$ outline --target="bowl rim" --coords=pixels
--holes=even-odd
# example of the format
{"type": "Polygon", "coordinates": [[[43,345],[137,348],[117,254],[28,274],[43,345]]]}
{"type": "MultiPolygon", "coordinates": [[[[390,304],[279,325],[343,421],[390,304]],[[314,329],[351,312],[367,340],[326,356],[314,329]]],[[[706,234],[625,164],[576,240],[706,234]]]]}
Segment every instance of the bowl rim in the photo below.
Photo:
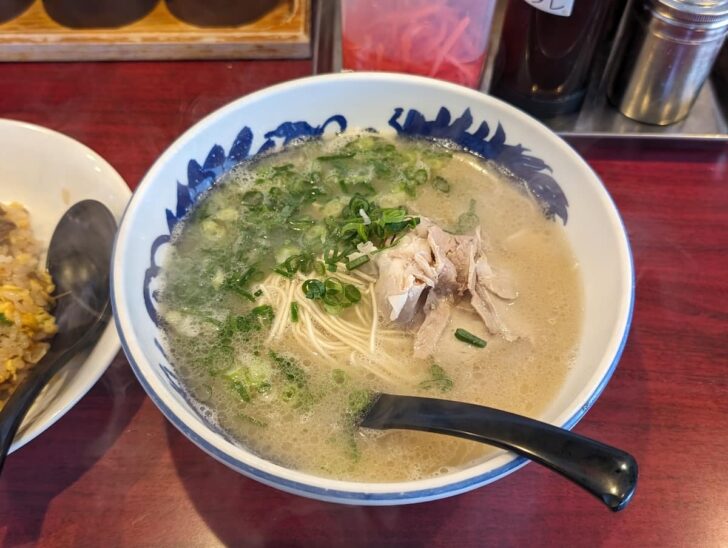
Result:
{"type": "Polygon", "coordinates": [[[542,123],[510,105],[489,95],[453,84],[425,77],[394,73],[359,72],[309,76],[270,86],[232,101],[204,117],[172,142],[148,170],[132,196],[123,215],[114,245],[111,278],[114,318],[123,349],[136,376],[149,396],[170,422],[182,433],[212,457],[242,474],[284,491],[326,501],[365,505],[388,505],[427,501],[450,496],[471,490],[503,477],[526,464],[529,460],[504,450],[486,462],[493,468],[481,473],[472,473],[477,465],[452,474],[421,480],[382,483],[335,480],[293,470],[267,461],[238,446],[231,445],[232,449],[244,453],[245,461],[218,448],[219,443],[231,443],[224,440],[209,441],[201,432],[210,432],[207,428],[192,428],[171,408],[178,403],[157,390],[146,377],[144,368],[152,369],[151,363],[134,339],[128,339],[124,324],[132,326],[126,305],[119,302],[125,293],[119,251],[126,246],[128,228],[125,222],[145,192],[153,183],[164,166],[201,131],[245,107],[267,97],[302,87],[347,81],[376,81],[393,84],[417,84],[461,96],[507,113],[557,145],[571,161],[579,164],[590,176],[611,221],[610,230],[616,237],[620,259],[620,270],[628,288],[620,298],[619,316],[601,363],[611,354],[611,361],[604,371],[599,367],[574,400],[581,402],[576,410],[558,426],[569,429],[576,425],[601,394],[614,372],[625,347],[633,315],[635,288],[634,263],[625,225],[613,200],[600,178],[580,155],[567,143],[542,123]],[[599,377],[592,390],[595,377],[599,377]]]}
{"type": "MultiPolygon", "coordinates": [[[[74,395],[63,397],[63,390],[57,394],[50,403],[58,403],[59,407],[41,421],[36,421],[23,430],[25,419],[21,424],[20,429],[9,449],[9,455],[29,443],[51,427],[67,413],[90,391],[107,369],[121,349],[120,341],[114,324],[110,321],[99,340],[88,352],[85,359],[79,366],[79,370],[85,370],[87,379],[74,395]]],[[[33,132],[61,143],[103,166],[110,178],[104,178],[110,188],[127,199],[127,205],[132,193],[127,183],[114,167],[100,154],[85,144],[66,134],[38,124],[7,118],[0,118],[0,131],[6,129],[33,132]]],[[[115,219],[120,224],[122,218],[115,215],[115,219]]]]}

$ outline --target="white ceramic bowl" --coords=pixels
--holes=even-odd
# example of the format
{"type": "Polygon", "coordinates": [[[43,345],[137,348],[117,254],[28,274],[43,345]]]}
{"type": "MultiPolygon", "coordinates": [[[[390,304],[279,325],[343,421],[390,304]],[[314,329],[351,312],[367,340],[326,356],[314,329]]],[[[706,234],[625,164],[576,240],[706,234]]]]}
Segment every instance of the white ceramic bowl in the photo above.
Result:
{"type": "MultiPolygon", "coordinates": [[[[95,199],[105,204],[119,220],[131,194],[130,190],[119,174],[97,153],[71,138],[59,133],[39,126],[11,120],[0,119],[0,202],[19,201],[29,210],[35,237],[42,242],[49,243],[54,229],[61,216],[73,203],[85,199],[95,199]]],[[[37,400],[22,423],[10,449],[13,452],[36,437],[63,416],[96,382],[119,350],[119,342],[114,325],[109,325],[91,352],[79,356],[54,378],[37,400]]]]}
{"type": "Polygon", "coordinates": [[[585,285],[585,329],[578,356],[560,393],[539,419],[570,429],[597,399],[614,370],[627,337],[633,301],[633,268],[626,234],[615,206],[595,173],[565,142],[532,118],[498,100],[469,89],[421,77],[378,73],[322,75],[289,82],[246,96],[211,114],[176,140],[151,168],[132,198],[118,234],[113,261],[112,289],[116,320],[124,349],[139,379],[154,402],[177,428],[207,453],[241,473],[286,491],[327,501],[377,505],[423,501],[450,496],[491,482],[523,465],[526,460],[504,451],[472,467],[433,479],[396,483],[362,483],[331,480],[277,466],[233,443],[209,421],[195,412],[159,342],[154,295],[159,267],[163,262],[171,228],[219,175],[243,158],[297,137],[329,134],[348,128],[373,128],[379,131],[447,137],[505,164],[522,177],[558,223],[566,221],[566,232],[582,268],[585,285]]]}

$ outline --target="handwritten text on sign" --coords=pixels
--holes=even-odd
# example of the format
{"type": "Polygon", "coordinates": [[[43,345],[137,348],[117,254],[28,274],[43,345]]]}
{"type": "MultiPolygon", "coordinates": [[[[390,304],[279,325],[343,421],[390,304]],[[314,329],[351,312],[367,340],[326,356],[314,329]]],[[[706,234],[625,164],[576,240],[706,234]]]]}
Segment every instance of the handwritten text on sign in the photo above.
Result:
{"type": "Polygon", "coordinates": [[[535,8],[551,14],[567,17],[571,15],[573,7],[574,0],[524,0],[535,8]]]}

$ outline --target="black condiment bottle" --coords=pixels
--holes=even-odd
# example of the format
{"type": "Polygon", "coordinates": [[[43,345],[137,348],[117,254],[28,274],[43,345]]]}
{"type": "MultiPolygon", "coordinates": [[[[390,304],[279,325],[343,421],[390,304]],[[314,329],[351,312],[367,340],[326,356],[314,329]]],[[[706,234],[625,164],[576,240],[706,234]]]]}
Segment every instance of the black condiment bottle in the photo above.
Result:
{"type": "Polygon", "coordinates": [[[44,7],[49,16],[58,23],[69,28],[116,28],[130,24],[146,16],[157,4],[160,0],[43,0],[44,7]]]}
{"type": "Polygon", "coordinates": [[[510,0],[506,11],[490,92],[538,118],[546,118],[578,111],[584,99],[593,60],[607,27],[613,19],[615,7],[624,5],[618,0],[563,0],[547,2],[530,0],[510,0]]]}
{"type": "Polygon", "coordinates": [[[202,27],[212,27],[239,26],[259,19],[278,5],[281,0],[166,0],[167,6],[172,14],[179,19],[189,24],[202,27]]]}
{"type": "Polygon", "coordinates": [[[728,40],[727,38],[718,56],[713,67],[713,80],[715,84],[717,98],[722,98],[722,101],[718,101],[723,111],[726,118],[728,119],[728,40]]]}

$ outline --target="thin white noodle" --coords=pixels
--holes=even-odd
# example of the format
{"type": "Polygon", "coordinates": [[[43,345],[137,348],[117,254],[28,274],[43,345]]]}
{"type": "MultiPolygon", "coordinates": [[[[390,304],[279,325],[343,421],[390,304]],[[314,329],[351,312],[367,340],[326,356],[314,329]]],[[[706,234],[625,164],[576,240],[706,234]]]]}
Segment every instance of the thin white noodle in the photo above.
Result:
{"type": "Polygon", "coordinates": [[[361,353],[358,353],[353,356],[352,362],[366,369],[381,378],[394,384],[409,383],[413,383],[413,376],[406,375],[400,370],[395,367],[388,368],[386,364],[379,363],[378,361],[364,359],[359,361],[358,357],[366,356],[361,353]]]}
{"type": "MultiPolygon", "coordinates": [[[[296,327],[291,330],[291,332],[299,343],[307,350],[315,355],[319,348],[310,348],[310,342],[309,340],[310,336],[306,328],[306,323],[304,320],[300,327],[296,327]]],[[[337,343],[332,343],[316,336],[316,339],[319,345],[326,350],[332,353],[331,357],[334,358],[334,354],[339,354],[350,349],[344,345],[341,345],[337,343]]]]}
{"type": "Polygon", "coordinates": [[[365,286],[366,284],[365,282],[350,275],[346,274],[342,272],[337,272],[334,276],[344,282],[355,284],[359,286],[365,286]]]}
{"type": "Polygon", "coordinates": [[[370,283],[375,283],[377,280],[373,277],[358,270],[353,270],[351,271],[353,275],[358,276],[363,280],[370,283]]]}
{"type": "Polygon", "coordinates": [[[393,364],[393,359],[385,354],[381,358],[377,355],[370,355],[367,348],[367,344],[361,339],[347,330],[348,326],[339,321],[336,321],[331,317],[320,311],[318,307],[312,308],[317,322],[333,336],[361,354],[369,358],[372,362],[385,363],[388,361],[393,364]]]}
{"type": "Polygon", "coordinates": [[[353,348],[355,348],[361,352],[367,354],[366,346],[360,346],[362,339],[351,332],[346,325],[326,317],[321,314],[316,316],[317,322],[325,328],[339,340],[348,344],[353,348]]]}
{"type": "Polygon", "coordinates": [[[401,363],[377,345],[379,340],[393,340],[411,336],[407,333],[392,329],[382,330],[378,328],[378,312],[373,283],[368,283],[344,273],[337,273],[336,277],[345,283],[352,283],[362,288],[362,299],[354,309],[355,315],[347,319],[327,314],[317,302],[304,298],[298,300],[299,312],[299,322],[290,322],[290,304],[307,278],[300,274],[292,280],[273,274],[261,283],[260,287],[265,298],[277,312],[267,342],[280,337],[286,332],[290,332],[296,342],[313,354],[317,354],[333,365],[346,361],[345,355],[349,353],[348,362],[353,366],[365,370],[390,383],[415,383],[415,374],[401,368],[401,363]]]}
{"type": "Polygon", "coordinates": [[[303,313],[305,318],[304,323],[306,327],[305,334],[315,340],[320,346],[333,352],[339,352],[349,350],[348,346],[326,337],[324,333],[316,333],[315,329],[315,325],[311,319],[311,315],[307,313],[303,313]]]}
{"type": "Polygon", "coordinates": [[[293,336],[300,345],[304,348],[308,348],[307,344],[308,344],[307,334],[301,332],[301,329],[297,328],[292,330],[292,334],[293,336]]]}
{"type": "Polygon", "coordinates": [[[362,311],[365,307],[361,306],[356,306],[355,309],[356,314],[360,321],[364,324],[368,324],[370,320],[362,311]]]}
{"type": "Polygon", "coordinates": [[[311,319],[309,314],[305,314],[305,321],[309,337],[311,341],[316,347],[322,356],[331,361],[334,359],[323,349],[319,343],[318,337],[314,334],[311,319]]]}
{"type": "MultiPolygon", "coordinates": [[[[355,325],[351,325],[344,322],[340,319],[334,316],[329,315],[324,312],[320,312],[317,316],[337,326],[342,329],[358,333],[365,336],[369,334],[369,330],[355,325]]],[[[317,305],[315,310],[320,311],[320,309],[317,305]]]]}
{"type": "Polygon", "coordinates": [[[283,302],[275,319],[267,340],[269,342],[280,334],[287,324],[290,314],[290,304],[294,293],[295,285],[291,284],[284,298],[283,302]]]}
{"type": "MultiPolygon", "coordinates": [[[[308,328],[310,316],[306,315],[306,319],[300,324],[294,327],[294,330],[301,334],[316,340],[317,344],[321,346],[325,350],[336,353],[339,352],[345,352],[351,349],[346,345],[326,337],[325,337],[323,333],[319,334],[315,331],[313,323],[311,322],[312,331],[310,332],[308,328]]],[[[306,347],[305,343],[303,346],[306,347]]]]}
{"type": "Polygon", "coordinates": [[[266,286],[262,285],[258,288],[262,291],[264,298],[267,302],[267,304],[273,304],[274,300],[271,295],[270,291],[266,286]]]}

